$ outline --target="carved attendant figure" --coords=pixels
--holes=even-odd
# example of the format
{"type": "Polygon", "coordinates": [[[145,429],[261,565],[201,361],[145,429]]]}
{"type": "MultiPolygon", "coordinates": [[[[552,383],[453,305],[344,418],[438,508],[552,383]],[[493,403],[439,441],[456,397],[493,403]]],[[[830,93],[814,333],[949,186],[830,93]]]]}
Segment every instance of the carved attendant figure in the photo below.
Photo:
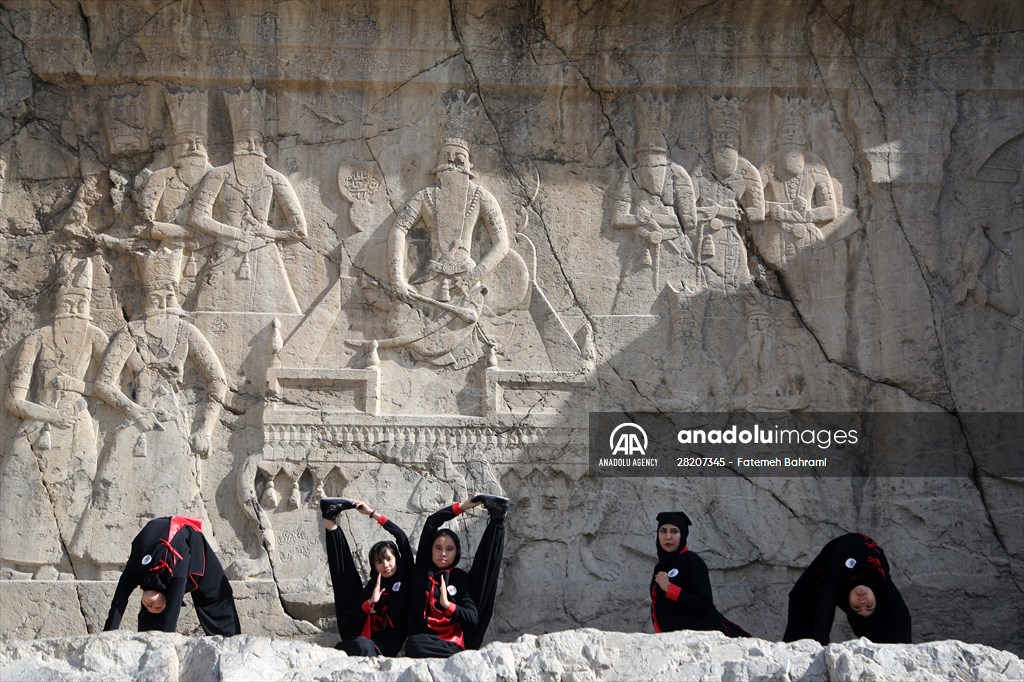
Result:
{"type": "Polygon", "coordinates": [[[823,161],[817,156],[806,149],[805,118],[807,101],[797,97],[779,98],[782,120],[776,154],[761,168],[768,217],[763,225],[754,229],[754,241],[760,255],[770,266],[780,267],[795,256],[798,251],[824,239],[821,227],[837,218],[838,208],[832,179],[823,161]]]}
{"type": "Polygon", "coordinates": [[[36,330],[25,338],[13,365],[10,384],[4,402],[7,411],[23,420],[10,450],[0,464],[0,507],[10,514],[0,526],[0,563],[7,571],[35,573],[37,577],[55,578],[57,567],[86,506],[97,464],[97,427],[85,398],[94,394],[89,372],[97,367],[109,340],[104,332],[90,322],[90,299],[92,291],[92,262],[65,256],[58,265],[59,288],[54,323],[36,330]]]}
{"type": "Polygon", "coordinates": [[[675,255],[689,257],[692,253],[690,238],[696,223],[695,195],[691,178],[683,167],[669,160],[665,130],[668,126],[668,110],[665,102],[640,100],[637,105],[637,144],[635,165],[623,174],[619,184],[612,224],[615,229],[635,231],[636,238],[623,246],[622,271],[613,307],[616,312],[641,312],[636,306],[651,303],[665,281],[680,283],[679,267],[668,267],[663,261],[664,247],[675,255]]]}
{"type": "Polygon", "coordinates": [[[231,119],[235,142],[233,163],[210,170],[204,178],[194,200],[188,222],[191,227],[218,239],[218,248],[197,288],[197,310],[237,312],[301,313],[277,245],[280,242],[304,240],[307,234],[306,222],[296,194],[287,177],[266,165],[262,128],[264,123],[262,93],[240,91],[224,95],[231,119]],[[283,216],[285,225],[281,227],[270,225],[271,209],[276,207],[283,216]]]}
{"type": "Polygon", "coordinates": [[[712,288],[731,292],[743,288],[751,279],[744,236],[741,230],[744,218],[753,223],[763,222],[765,215],[765,203],[760,173],[749,161],[738,154],[739,130],[739,100],[727,97],[718,97],[709,99],[709,115],[712,131],[712,164],[702,163],[693,174],[697,188],[698,244],[702,279],[712,288]]]}
{"type": "MultiPolygon", "coordinates": [[[[197,245],[194,241],[196,235],[187,226],[195,189],[208,171],[212,169],[207,156],[207,128],[206,95],[201,92],[189,91],[165,95],[174,134],[174,165],[154,171],[146,181],[141,193],[139,209],[145,223],[134,228],[137,236],[167,245],[189,246],[188,259],[193,257],[191,252],[197,245]]],[[[196,273],[190,268],[190,276],[196,273]]]]}
{"type": "Polygon", "coordinates": [[[180,270],[180,251],[166,248],[142,254],[139,259],[146,290],[146,310],[143,319],[131,322],[114,336],[96,379],[96,392],[129,416],[100,466],[92,499],[75,544],[89,542],[89,555],[102,564],[117,563],[115,538],[128,529],[139,527],[139,521],[163,510],[176,510],[189,515],[202,516],[204,507],[200,494],[201,476],[198,457],[206,457],[212,448],[212,436],[227,388],[221,364],[208,341],[194,325],[187,321],[177,302],[177,278],[180,270]],[[196,406],[197,420],[187,408],[183,394],[186,363],[191,363],[206,380],[204,399],[196,406]],[[121,374],[127,369],[131,396],[121,391],[121,374]]]}
{"type": "Polygon", "coordinates": [[[746,310],[747,342],[741,346],[733,360],[730,375],[739,377],[733,397],[734,408],[754,411],[799,410],[807,408],[810,402],[806,392],[807,374],[801,361],[798,349],[778,336],[775,320],[771,311],[770,301],[762,298],[753,285],[749,285],[743,301],[746,310]]]}

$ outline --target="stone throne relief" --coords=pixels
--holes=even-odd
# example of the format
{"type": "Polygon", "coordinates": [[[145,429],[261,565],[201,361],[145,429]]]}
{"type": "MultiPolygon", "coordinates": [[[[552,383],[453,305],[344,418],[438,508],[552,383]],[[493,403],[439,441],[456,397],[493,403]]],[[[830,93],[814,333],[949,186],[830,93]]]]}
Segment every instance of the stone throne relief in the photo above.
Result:
{"type": "Polygon", "coordinates": [[[636,138],[635,163],[621,176],[615,195],[615,201],[611,223],[613,228],[621,231],[619,254],[622,268],[612,307],[612,314],[647,313],[667,282],[681,287],[682,283],[695,281],[692,243],[697,221],[696,195],[691,177],[682,166],[669,160],[667,135],[671,128],[671,112],[669,102],[661,98],[639,95],[636,102],[636,138]]]}
{"type": "Polygon", "coordinates": [[[98,427],[90,409],[89,399],[103,394],[94,390],[93,379],[108,341],[106,334],[91,322],[90,303],[93,285],[93,267],[90,259],[77,259],[68,253],[58,261],[56,304],[53,322],[36,330],[23,340],[13,366],[4,401],[6,410],[22,420],[12,443],[5,443],[0,474],[0,508],[12,512],[0,526],[0,570],[3,578],[56,578],[59,572],[70,572],[81,555],[71,551],[72,539],[88,502],[97,468],[98,427]]]}

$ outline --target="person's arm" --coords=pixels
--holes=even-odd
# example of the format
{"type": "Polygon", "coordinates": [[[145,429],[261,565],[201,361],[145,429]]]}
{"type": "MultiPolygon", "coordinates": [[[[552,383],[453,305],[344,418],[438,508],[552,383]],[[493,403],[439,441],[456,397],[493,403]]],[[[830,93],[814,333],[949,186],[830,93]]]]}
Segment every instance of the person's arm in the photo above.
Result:
{"type": "Polygon", "coordinates": [[[690,177],[681,166],[674,164],[670,166],[674,186],[675,212],[685,235],[692,235],[695,228],[697,212],[696,205],[696,194],[690,177]]]}
{"type": "Polygon", "coordinates": [[[766,213],[764,193],[760,175],[755,167],[748,162],[741,167],[746,170],[746,177],[745,188],[739,202],[743,207],[750,222],[755,223],[764,222],[766,213]]]}
{"type": "Polygon", "coordinates": [[[411,288],[405,271],[407,246],[406,242],[407,234],[420,219],[423,201],[421,193],[416,194],[402,209],[388,234],[389,275],[392,288],[401,297],[406,297],[410,295],[411,288]]]}
{"type": "Polygon", "coordinates": [[[193,451],[204,457],[208,455],[212,447],[212,434],[218,420],[227,391],[227,382],[222,366],[212,346],[197,328],[189,324],[188,329],[189,351],[206,380],[205,398],[203,402],[202,414],[195,432],[190,439],[193,451]]]}
{"type": "MultiPolygon", "coordinates": [[[[444,615],[461,624],[465,628],[475,628],[479,620],[479,613],[473,597],[472,581],[467,574],[463,572],[454,578],[453,583],[456,587],[456,594],[453,599],[449,599],[446,582],[442,581],[440,588],[440,597],[437,606],[444,615]]],[[[450,578],[453,573],[449,573],[450,578]]]]}
{"type": "Polygon", "coordinates": [[[159,422],[150,409],[137,404],[120,390],[120,375],[126,364],[131,365],[136,349],[134,340],[128,327],[124,327],[114,335],[101,364],[94,383],[94,394],[105,402],[115,407],[133,419],[143,431],[161,428],[159,422]]]}
{"type": "Polygon", "coordinates": [[[411,570],[414,563],[414,557],[410,542],[407,535],[401,527],[386,516],[378,514],[376,520],[388,533],[392,535],[399,550],[399,565],[411,570]]]}
{"type": "Polygon", "coordinates": [[[112,631],[118,629],[130,597],[138,585],[138,575],[134,567],[139,563],[134,551],[119,579],[108,613],[103,629],[105,631],[112,631]]]}
{"type": "Polygon", "coordinates": [[[829,644],[831,632],[834,620],[837,601],[840,596],[840,586],[836,575],[831,570],[825,580],[817,599],[815,609],[813,631],[813,638],[824,646],[829,644]]]}
{"type": "Polygon", "coordinates": [[[481,219],[489,235],[491,247],[473,270],[471,286],[487,276],[507,254],[510,248],[510,244],[506,224],[499,205],[495,197],[489,192],[481,188],[481,219]]]}
{"type": "Polygon", "coordinates": [[[306,239],[308,231],[305,217],[296,193],[287,177],[277,171],[270,169],[272,173],[275,197],[278,202],[280,210],[284,217],[289,229],[272,229],[272,238],[278,241],[300,241],[306,239]]]}
{"type": "Polygon", "coordinates": [[[28,400],[34,366],[42,344],[40,334],[33,331],[23,342],[12,367],[10,380],[5,399],[5,406],[8,412],[22,419],[56,424],[60,428],[67,426],[66,417],[59,409],[47,406],[28,400]]]}
{"type": "Polygon", "coordinates": [[[838,213],[832,178],[823,168],[823,172],[813,174],[815,186],[811,198],[812,205],[808,208],[808,216],[813,223],[826,223],[835,219],[838,213]]]}
{"type": "Polygon", "coordinates": [[[238,242],[245,240],[245,234],[243,230],[220,222],[213,218],[213,212],[215,201],[227,178],[227,172],[219,169],[213,169],[206,174],[200,184],[199,188],[195,194],[187,222],[190,227],[216,238],[232,240],[238,242]]]}
{"type": "Polygon", "coordinates": [[[706,564],[696,554],[688,553],[689,557],[682,562],[683,567],[676,576],[669,578],[669,587],[666,591],[666,597],[677,604],[685,611],[699,615],[711,615],[714,611],[713,596],[706,564]]]}
{"type": "Polygon", "coordinates": [[[435,512],[427,518],[420,535],[416,557],[416,565],[421,566],[427,566],[432,565],[432,546],[435,535],[443,524],[455,518],[464,512],[482,504],[468,499],[461,502],[454,503],[435,512]]]}

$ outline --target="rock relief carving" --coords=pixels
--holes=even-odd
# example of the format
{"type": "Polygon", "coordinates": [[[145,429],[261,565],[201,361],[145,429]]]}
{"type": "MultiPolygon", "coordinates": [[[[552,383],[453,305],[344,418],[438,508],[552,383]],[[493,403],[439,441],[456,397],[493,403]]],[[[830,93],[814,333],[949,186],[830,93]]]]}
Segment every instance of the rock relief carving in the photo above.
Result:
{"type": "Polygon", "coordinates": [[[440,366],[466,367],[482,357],[483,347],[495,345],[479,323],[484,305],[502,303],[513,289],[520,302],[525,295],[525,264],[514,256],[510,258],[510,241],[503,213],[494,194],[473,180],[469,137],[480,106],[479,99],[460,90],[443,94],[439,108],[443,130],[437,165],[431,172],[437,183],[416,193],[402,208],[388,234],[387,246],[389,282],[394,299],[388,313],[385,331],[400,343],[380,343],[380,347],[406,347],[417,360],[440,366]],[[409,233],[422,224],[427,245],[409,233]],[[501,265],[512,266],[510,273],[501,265]]]}
{"type": "Polygon", "coordinates": [[[383,179],[376,165],[368,162],[343,163],[338,170],[338,187],[342,195],[349,203],[349,218],[356,230],[362,233],[372,230],[382,216],[382,205],[386,204],[386,193],[383,179]]]}
{"type": "Polygon", "coordinates": [[[1018,329],[1024,329],[1021,312],[1024,295],[1024,277],[1021,273],[1021,262],[1024,258],[1024,134],[1003,145],[990,156],[978,171],[978,179],[984,182],[1010,186],[1005,224],[975,225],[964,247],[956,283],[953,289],[953,301],[962,305],[970,296],[979,306],[988,306],[1013,319],[1018,329]]]}
{"type": "Polygon", "coordinates": [[[224,92],[225,102],[230,116],[234,141],[232,162],[209,171],[204,177],[194,198],[188,220],[189,227],[216,239],[215,249],[196,289],[196,311],[291,313],[301,313],[278,247],[279,243],[305,240],[307,233],[306,221],[295,191],[286,176],[267,165],[264,147],[264,92],[256,90],[224,92]],[[272,208],[282,215],[282,224],[271,224],[272,208]]]}
{"type": "Polygon", "coordinates": [[[458,471],[446,449],[437,449],[428,456],[426,474],[422,476],[413,489],[409,503],[410,507],[418,511],[430,513],[453,502],[466,499],[470,491],[465,477],[458,471]]]}
{"type": "Polygon", "coordinates": [[[776,303],[769,297],[763,295],[751,284],[742,299],[746,321],[746,342],[737,350],[728,373],[735,381],[732,398],[732,408],[754,412],[795,411],[805,409],[811,404],[807,390],[808,374],[799,348],[787,339],[777,323],[776,303]]]}
{"type": "Polygon", "coordinates": [[[171,166],[154,171],[143,181],[139,204],[141,223],[133,228],[134,236],[156,242],[158,246],[175,246],[184,249],[184,264],[182,294],[187,294],[199,269],[196,260],[197,236],[187,225],[195,191],[204,177],[212,168],[208,159],[207,126],[207,95],[200,91],[182,91],[165,95],[173,134],[173,149],[174,160],[171,166]]]}
{"type": "MultiPolygon", "coordinates": [[[[0,507],[11,513],[0,526],[0,564],[6,577],[56,578],[58,570],[71,570],[66,553],[87,504],[97,466],[97,424],[90,411],[87,398],[95,396],[92,379],[108,341],[106,334],[91,322],[90,308],[93,280],[91,260],[77,260],[69,254],[62,257],[57,266],[58,288],[53,322],[34,331],[24,339],[14,362],[4,404],[8,411],[23,421],[0,465],[0,507]]],[[[81,556],[71,554],[72,563],[81,556]]]]}
{"type": "Polygon", "coordinates": [[[127,418],[111,435],[101,457],[91,499],[73,545],[82,554],[105,567],[121,562],[119,538],[124,529],[139,527],[144,519],[173,510],[184,515],[205,516],[205,509],[200,493],[202,481],[200,461],[211,453],[213,436],[227,389],[224,372],[212,346],[178,306],[177,289],[182,255],[179,249],[166,247],[137,255],[145,291],[145,314],[114,334],[96,378],[96,393],[123,412],[127,418]],[[192,412],[186,394],[186,365],[197,370],[205,382],[201,399],[192,412]]]}
{"type": "Polygon", "coordinates": [[[613,314],[648,312],[651,304],[667,282],[679,283],[693,278],[692,257],[692,238],[696,225],[696,196],[691,178],[682,166],[669,160],[666,133],[670,128],[670,111],[668,102],[658,98],[638,97],[636,107],[637,116],[635,164],[622,175],[617,188],[612,225],[616,229],[633,233],[623,239],[620,249],[622,268],[612,308],[613,314]]]}
{"type": "Polygon", "coordinates": [[[736,97],[721,96],[708,98],[708,112],[712,133],[711,162],[702,162],[693,174],[697,195],[696,258],[700,264],[698,286],[729,292],[741,290],[751,281],[746,242],[749,237],[750,224],[761,223],[765,217],[764,193],[760,174],[754,165],[738,154],[741,103],[736,97]]]}
{"type": "Polygon", "coordinates": [[[793,260],[799,251],[824,241],[826,226],[838,217],[838,204],[832,178],[824,162],[807,148],[806,120],[809,104],[807,99],[789,95],[775,98],[780,122],[776,141],[777,150],[759,170],[763,181],[766,217],[764,222],[752,228],[755,245],[760,256],[770,267],[784,270],[787,262],[793,260]]]}
{"type": "Polygon", "coordinates": [[[110,153],[116,156],[125,156],[141,152],[145,147],[143,117],[145,105],[141,94],[133,93],[109,97],[105,103],[105,125],[110,153]]]}

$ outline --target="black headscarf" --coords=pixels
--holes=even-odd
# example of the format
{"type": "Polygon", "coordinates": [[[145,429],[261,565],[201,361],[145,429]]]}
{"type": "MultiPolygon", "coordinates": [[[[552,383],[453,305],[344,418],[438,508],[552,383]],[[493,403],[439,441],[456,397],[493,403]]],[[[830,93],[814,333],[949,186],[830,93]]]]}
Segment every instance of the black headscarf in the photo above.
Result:
{"type": "MultiPolygon", "coordinates": [[[[436,540],[438,537],[445,536],[452,538],[456,548],[456,552],[454,560],[445,570],[456,567],[461,559],[461,543],[458,535],[450,529],[442,528],[436,533],[432,542],[436,540]]],[[[431,570],[439,570],[436,566],[431,570]]]]}
{"type": "MultiPolygon", "coordinates": [[[[680,549],[687,544],[688,528],[692,523],[686,514],[681,511],[660,512],[656,517],[658,528],[666,524],[674,525],[680,529],[680,549]]],[[[663,550],[656,534],[655,540],[656,544],[657,555],[659,559],[659,564],[675,555],[663,550]]]]}

